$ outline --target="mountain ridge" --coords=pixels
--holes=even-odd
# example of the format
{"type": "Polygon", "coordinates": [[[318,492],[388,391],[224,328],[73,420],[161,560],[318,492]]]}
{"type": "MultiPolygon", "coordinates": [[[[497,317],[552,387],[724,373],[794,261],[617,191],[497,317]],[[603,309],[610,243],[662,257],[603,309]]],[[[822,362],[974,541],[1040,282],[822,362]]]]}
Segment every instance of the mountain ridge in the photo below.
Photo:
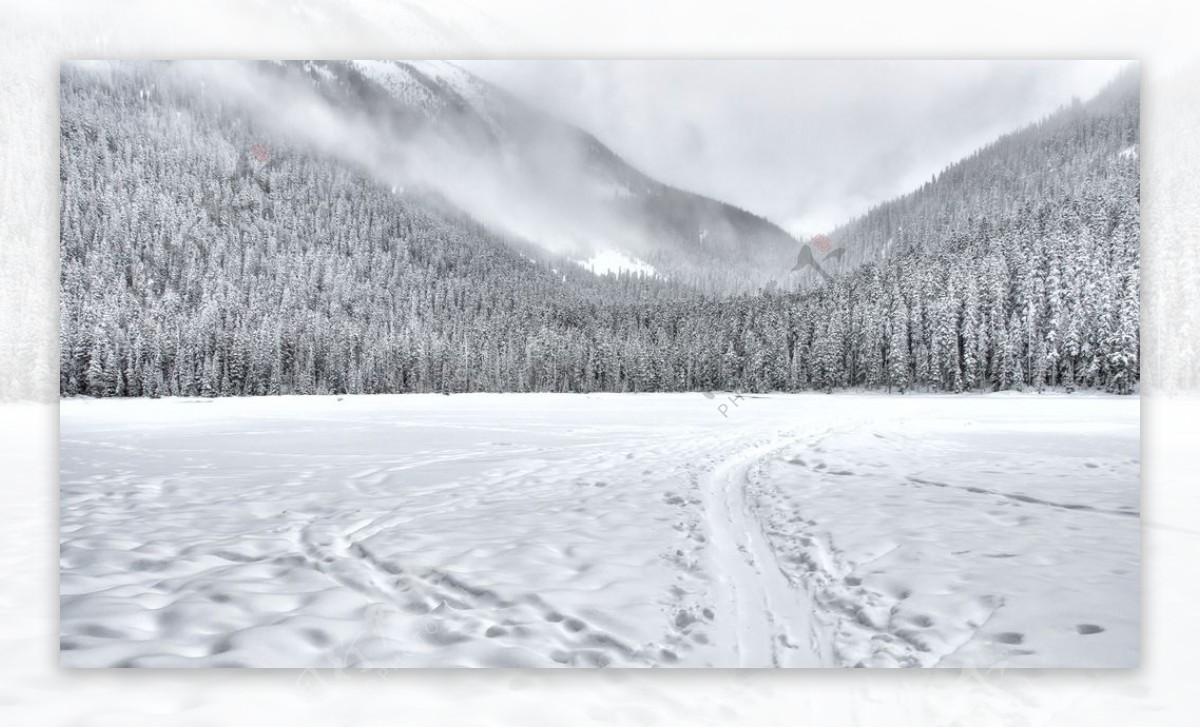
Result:
{"type": "MultiPolygon", "coordinates": [[[[1113,151],[1112,139],[1136,130],[1136,107],[1115,100],[1119,115],[1030,149],[1013,195],[968,182],[950,218],[929,220],[912,244],[807,286],[803,273],[789,281],[798,288],[730,295],[679,275],[592,275],[570,250],[554,252],[492,224],[448,198],[433,205],[429,194],[404,188],[406,163],[418,169],[428,146],[436,159],[462,165],[428,170],[445,182],[492,191],[471,176],[471,159],[437,156],[457,135],[423,136],[417,110],[385,99],[383,89],[346,72],[344,86],[273,84],[269,74],[304,68],[270,64],[268,77],[222,76],[227,67],[126,64],[110,72],[63,64],[60,121],[60,395],[159,397],[432,391],[735,391],[738,393],[848,388],[958,392],[1057,387],[1135,391],[1139,379],[1139,173],[1135,155],[1113,151]],[[393,124],[423,145],[399,146],[393,124]],[[332,109],[328,99],[359,98],[344,109],[332,109]]],[[[527,209],[520,174],[503,200],[511,215],[540,214],[547,201],[527,209]]],[[[562,200],[564,216],[586,226],[592,209],[569,190],[562,200]]]]}
{"type": "MultiPolygon", "coordinates": [[[[449,157],[457,163],[459,151],[475,156],[473,170],[504,177],[499,186],[525,186],[526,198],[544,196],[586,222],[586,231],[574,220],[555,219],[548,232],[515,225],[509,231],[546,244],[557,232],[563,240],[551,240],[548,247],[558,253],[566,249],[580,257],[610,249],[647,262],[662,274],[724,289],[749,289],[777,270],[784,270],[798,243],[795,238],[770,220],[728,203],[663,183],[625,160],[593,134],[555,118],[506,91],[448,62],[351,61],[295,63],[294,67],[329,94],[344,89],[377,112],[403,114],[402,136],[421,138],[428,134],[457,151],[449,157]],[[384,109],[388,98],[399,108],[384,109]]],[[[470,215],[478,212],[472,201],[452,186],[432,184],[470,215]]],[[[483,213],[483,221],[508,229],[508,221],[483,213]]]]}
{"type": "Polygon", "coordinates": [[[1037,185],[1036,194],[1061,194],[1111,170],[1110,159],[1084,159],[1080,169],[1043,168],[1041,174],[1031,175],[1020,166],[1022,154],[1040,153],[1052,160],[1055,144],[1065,137],[1088,137],[1099,142],[1097,156],[1116,155],[1139,144],[1140,82],[1137,67],[1127,67],[1087,101],[1075,99],[1042,118],[1006,133],[943,168],[921,186],[881,203],[835,227],[827,236],[847,253],[839,269],[845,271],[887,255],[894,247],[898,252],[909,247],[960,236],[971,211],[962,203],[972,197],[1005,197],[1014,200],[1028,198],[1029,185],[1037,185]],[[983,189],[968,189],[973,183],[983,189]]]}

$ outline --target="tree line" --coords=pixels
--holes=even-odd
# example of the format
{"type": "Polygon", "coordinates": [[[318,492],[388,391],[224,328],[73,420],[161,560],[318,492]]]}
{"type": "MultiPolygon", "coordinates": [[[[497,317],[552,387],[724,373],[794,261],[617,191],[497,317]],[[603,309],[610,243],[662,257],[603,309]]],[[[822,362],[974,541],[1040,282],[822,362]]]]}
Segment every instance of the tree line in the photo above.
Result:
{"type": "MultiPolygon", "coordinates": [[[[273,141],[225,107],[131,81],[102,84],[64,71],[61,138],[60,394],[108,397],[477,391],[629,392],[731,390],[749,392],[852,388],[959,392],[1054,387],[1133,391],[1139,379],[1139,194],[1136,156],[1110,153],[1081,180],[965,206],[973,211],[947,229],[861,264],[824,285],[794,279],[782,289],[732,297],[709,294],[685,282],[627,274],[598,276],[496,233],[418,192],[394,193],[343,167],[302,151],[280,154],[262,174],[246,150],[273,141]]],[[[1098,160],[1095,137],[1084,134],[1056,146],[1098,160]]]]}

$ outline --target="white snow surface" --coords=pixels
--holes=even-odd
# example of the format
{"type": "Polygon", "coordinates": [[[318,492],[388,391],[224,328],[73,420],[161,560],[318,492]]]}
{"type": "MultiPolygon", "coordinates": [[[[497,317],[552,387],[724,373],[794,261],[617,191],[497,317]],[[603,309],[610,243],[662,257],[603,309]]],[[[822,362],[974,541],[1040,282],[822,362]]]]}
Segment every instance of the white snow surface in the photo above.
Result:
{"type": "Polygon", "coordinates": [[[1139,664],[1139,400],[1093,395],[886,396],[873,394],[704,396],[696,393],[620,395],[501,394],[64,401],[60,412],[60,663],[68,667],[746,666],[1134,667],[1139,664]]]}
{"type": "Polygon", "coordinates": [[[596,275],[619,274],[623,272],[652,276],[656,274],[656,270],[651,265],[617,250],[607,249],[595,253],[588,259],[579,264],[596,275]]]}

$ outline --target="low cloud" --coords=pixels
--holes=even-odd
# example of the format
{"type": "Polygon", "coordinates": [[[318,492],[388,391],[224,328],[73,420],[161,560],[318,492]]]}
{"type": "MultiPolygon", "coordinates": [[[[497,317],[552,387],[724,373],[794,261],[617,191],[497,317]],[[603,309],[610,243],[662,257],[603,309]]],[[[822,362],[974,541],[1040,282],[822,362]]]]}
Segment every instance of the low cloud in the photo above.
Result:
{"type": "Polygon", "coordinates": [[[767,217],[799,235],[830,229],[873,205],[913,189],[936,172],[1002,134],[1040,118],[1075,97],[1089,97],[1117,73],[1123,62],[1115,61],[464,61],[463,66],[558,116],[587,129],[648,174],[677,186],[721,199],[767,217]]]}

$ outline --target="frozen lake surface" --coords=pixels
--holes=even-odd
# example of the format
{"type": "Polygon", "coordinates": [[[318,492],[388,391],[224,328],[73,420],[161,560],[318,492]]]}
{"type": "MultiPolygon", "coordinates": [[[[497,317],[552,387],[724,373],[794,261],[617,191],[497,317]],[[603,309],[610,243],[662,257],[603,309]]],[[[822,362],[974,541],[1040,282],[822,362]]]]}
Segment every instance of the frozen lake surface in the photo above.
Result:
{"type": "Polygon", "coordinates": [[[886,396],[877,394],[693,395],[422,395],[170,400],[69,400],[61,402],[61,664],[68,666],[430,667],[435,666],[929,666],[1130,667],[1139,664],[1139,399],[1091,395],[886,396]]]}

